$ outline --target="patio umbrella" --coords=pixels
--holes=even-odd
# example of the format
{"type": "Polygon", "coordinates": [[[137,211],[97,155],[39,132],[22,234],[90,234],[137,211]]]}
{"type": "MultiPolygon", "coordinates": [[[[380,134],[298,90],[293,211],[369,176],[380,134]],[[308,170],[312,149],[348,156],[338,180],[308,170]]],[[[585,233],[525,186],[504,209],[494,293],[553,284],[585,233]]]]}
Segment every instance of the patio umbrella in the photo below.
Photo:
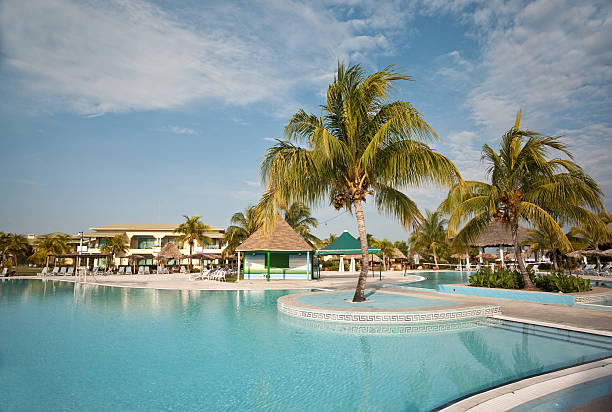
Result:
{"type": "Polygon", "coordinates": [[[578,251],[573,251],[566,254],[566,256],[570,257],[571,258],[582,258],[583,256],[582,250],[576,250],[578,251]]]}
{"type": "Polygon", "coordinates": [[[135,255],[126,256],[124,257],[128,259],[128,263],[130,260],[132,263],[132,269],[134,272],[134,273],[136,272],[135,268],[135,264],[137,260],[143,259],[146,257],[144,256],[135,254],[135,255]]]}
{"type": "Polygon", "coordinates": [[[164,246],[158,254],[157,257],[158,260],[166,260],[173,259],[178,262],[185,257],[179,250],[177,246],[173,243],[169,242],[164,246]]]}

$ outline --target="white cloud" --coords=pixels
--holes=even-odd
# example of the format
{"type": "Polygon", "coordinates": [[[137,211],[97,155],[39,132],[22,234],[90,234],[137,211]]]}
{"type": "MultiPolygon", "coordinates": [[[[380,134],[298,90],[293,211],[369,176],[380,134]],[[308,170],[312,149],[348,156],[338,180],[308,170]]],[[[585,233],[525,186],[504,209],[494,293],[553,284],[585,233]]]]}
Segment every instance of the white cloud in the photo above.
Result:
{"type": "Polygon", "coordinates": [[[141,0],[98,2],[78,2],[71,0],[34,0],[30,1],[6,0],[0,6],[0,33],[3,43],[3,59],[23,88],[42,101],[86,115],[137,110],[155,110],[177,107],[199,99],[215,99],[231,105],[244,105],[264,101],[280,108],[292,101],[292,94],[301,87],[321,86],[339,58],[347,60],[352,56],[372,56],[390,51],[388,36],[401,30],[410,13],[399,5],[388,5],[359,19],[347,17],[350,6],[320,2],[309,4],[275,0],[249,3],[249,8],[222,2],[194,10],[190,9],[165,10],[141,0]],[[390,18],[384,25],[384,17],[390,18]]]}
{"type": "Polygon", "coordinates": [[[254,187],[261,187],[261,183],[258,181],[243,180],[243,184],[244,183],[249,186],[254,187]]]}
{"type": "Polygon", "coordinates": [[[197,134],[197,131],[193,129],[177,126],[169,126],[169,130],[173,133],[178,134],[193,135],[197,134]]]}

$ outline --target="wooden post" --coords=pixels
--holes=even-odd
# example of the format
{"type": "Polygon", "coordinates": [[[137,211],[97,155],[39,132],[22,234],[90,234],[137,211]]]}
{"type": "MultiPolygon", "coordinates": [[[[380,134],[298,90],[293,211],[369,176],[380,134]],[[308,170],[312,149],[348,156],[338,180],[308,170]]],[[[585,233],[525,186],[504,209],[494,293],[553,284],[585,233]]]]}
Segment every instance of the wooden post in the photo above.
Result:
{"type": "Polygon", "coordinates": [[[307,251],[307,280],[311,280],[310,272],[311,266],[310,255],[310,251],[307,251]]]}
{"type": "Polygon", "coordinates": [[[240,256],[240,252],[237,252],[237,277],[236,282],[238,283],[240,279],[240,273],[241,263],[240,256]]]}

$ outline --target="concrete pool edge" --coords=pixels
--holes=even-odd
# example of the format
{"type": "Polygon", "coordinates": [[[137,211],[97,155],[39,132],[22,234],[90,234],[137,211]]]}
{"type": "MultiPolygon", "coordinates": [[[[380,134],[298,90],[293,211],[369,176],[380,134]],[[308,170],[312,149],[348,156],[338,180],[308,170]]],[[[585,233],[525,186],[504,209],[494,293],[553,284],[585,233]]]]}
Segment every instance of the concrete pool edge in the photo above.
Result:
{"type": "Polygon", "coordinates": [[[606,358],[548,372],[505,384],[463,397],[434,409],[432,411],[449,412],[477,411],[506,410],[514,408],[544,396],[607,376],[612,376],[612,357],[606,358]]]}
{"type": "MultiPolygon", "coordinates": [[[[277,301],[277,307],[280,313],[297,318],[327,322],[382,324],[411,324],[420,323],[451,322],[463,320],[483,318],[501,313],[501,307],[497,305],[481,305],[467,304],[440,306],[436,309],[409,308],[377,309],[370,308],[362,310],[358,309],[338,308],[323,306],[314,306],[300,302],[298,298],[309,293],[299,293],[280,297],[277,301]]],[[[310,292],[314,293],[326,293],[324,292],[310,292]]]]}

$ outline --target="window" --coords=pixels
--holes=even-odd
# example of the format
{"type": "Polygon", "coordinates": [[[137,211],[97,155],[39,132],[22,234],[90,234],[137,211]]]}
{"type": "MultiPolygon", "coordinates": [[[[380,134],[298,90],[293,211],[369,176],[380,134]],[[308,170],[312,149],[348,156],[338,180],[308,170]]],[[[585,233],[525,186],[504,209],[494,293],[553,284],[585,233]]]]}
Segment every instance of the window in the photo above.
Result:
{"type": "Polygon", "coordinates": [[[152,249],[154,245],[155,239],[153,238],[139,238],[138,241],[138,249],[152,249]]]}
{"type": "Polygon", "coordinates": [[[271,253],[270,256],[270,267],[279,268],[288,268],[289,266],[289,254],[283,253],[284,254],[275,253],[271,253]]]}
{"type": "Polygon", "coordinates": [[[110,238],[99,238],[98,241],[98,248],[100,248],[104,246],[108,243],[109,239],[110,238]]]}

